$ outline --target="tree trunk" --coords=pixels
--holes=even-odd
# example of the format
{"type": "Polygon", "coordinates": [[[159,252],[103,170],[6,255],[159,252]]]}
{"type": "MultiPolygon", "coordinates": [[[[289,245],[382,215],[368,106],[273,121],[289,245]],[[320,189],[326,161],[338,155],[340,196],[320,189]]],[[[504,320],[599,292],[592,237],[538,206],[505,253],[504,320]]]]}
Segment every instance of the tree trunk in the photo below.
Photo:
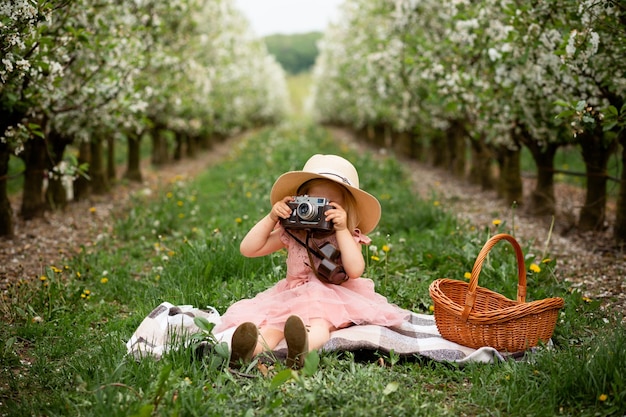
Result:
{"type": "Polygon", "coordinates": [[[513,149],[502,147],[498,150],[499,157],[500,169],[500,173],[498,181],[498,188],[499,196],[504,199],[507,204],[520,206],[523,202],[523,188],[521,178],[521,153],[519,148],[513,149]]]}
{"type": "Polygon", "coordinates": [[[417,128],[414,128],[410,136],[410,140],[412,145],[412,151],[411,153],[412,157],[418,161],[425,162],[424,141],[421,134],[417,128]]]}
{"type": "Polygon", "coordinates": [[[168,145],[167,136],[163,127],[156,126],[151,132],[152,142],[152,156],[151,161],[153,165],[158,166],[163,165],[167,163],[169,158],[168,151],[168,145]]]}
{"type": "Polygon", "coordinates": [[[604,133],[601,129],[601,125],[593,130],[579,135],[583,158],[586,168],[586,174],[587,184],[585,201],[580,213],[578,225],[579,230],[584,231],[601,230],[604,226],[607,195],[606,190],[608,177],[607,174],[607,164],[610,156],[615,147],[616,141],[612,139],[609,144],[604,142],[604,133]]]}
{"type": "Polygon", "coordinates": [[[531,192],[528,210],[532,215],[546,215],[555,213],[555,204],[556,200],[554,186],[554,160],[556,152],[561,145],[557,143],[549,143],[543,146],[527,137],[524,142],[530,150],[537,168],[537,181],[534,190],[531,192]]]}
{"type": "Polygon", "coordinates": [[[200,148],[206,150],[211,148],[214,142],[213,133],[205,132],[203,132],[199,138],[198,145],[200,148]]]}
{"type": "Polygon", "coordinates": [[[110,184],[113,180],[114,182],[117,176],[115,157],[115,138],[108,134],[106,139],[107,145],[107,165],[106,176],[110,184]]]}
{"type": "Polygon", "coordinates": [[[48,184],[45,194],[47,208],[54,210],[59,209],[64,209],[68,203],[68,195],[72,190],[65,189],[63,173],[53,172],[53,169],[59,165],[63,160],[65,148],[73,142],[72,138],[60,134],[53,129],[48,136],[49,142],[51,149],[51,160],[48,167],[52,175],[49,175],[48,184]]]}
{"type": "Polygon", "coordinates": [[[470,182],[480,185],[483,190],[494,190],[496,180],[495,180],[491,166],[493,157],[491,149],[485,144],[482,138],[478,139],[470,139],[471,159],[471,163],[469,177],[470,182]]]}
{"type": "Polygon", "coordinates": [[[614,230],[614,238],[618,244],[622,244],[626,243],[626,131],[621,131],[619,142],[621,145],[621,152],[622,168],[620,182],[618,200],[617,198],[616,216],[614,230]]]}
{"type": "Polygon", "coordinates": [[[48,164],[48,153],[46,144],[44,140],[37,137],[26,141],[24,145],[24,150],[20,155],[25,164],[24,179],[24,183],[20,215],[23,219],[28,220],[43,216],[45,210],[45,206],[43,196],[43,182],[48,164]]]}
{"type": "Polygon", "coordinates": [[[1,141],[0,142],[0,236],[5,237],[12,237],[14,233],[13,212],[8,195],[7,187],[8,179],[8,170],[10,157],[11,153],[7,144],[1,141]]]}
{"type": "Polygon", "coordinates": [[[142,177],[140,165],[140,151],[141,135],[133,134],[128,135],[127,142],[128,143],[127,170],[125,174],[125,178],[131,181],[142,182],[142,177]]]}
{"type": "Polygon", "coordinates": [[[386,126],[382,125],[378,125],[374,126],[374,135],[373,142],[376,146],[381,148],[385,148],[387,144],[387,133],[388,129],[386,126]]]}
{"type": "Polygon", "coordinates": [[[430,144],[431,163],[434,167],[447,168],[449,161],[449,155],[447,147],[447,141],[445,136],[443,137],[439,135],[432,137],[430,144]]]}
{"type": "Polygon", "coordinates": [[[104,159],[102,141],[98,138],[92,138],[90,142],[90,150],[91,158],[90,173],[92,190],[93,194],[102,195],[107,194],[110,189],[107,179],[107,176],[104,167],[104,159]]]}
{"type": "MultiPolygon", "coordinates": [[[[184,134],[184,138],[183,139],[186,143],[187,144],[186,153],[187,157],[191,158],[192,159],[196,157],[198,153],[199,143],[199,139],[195,136],[190,135],[188,134],[184,134]]],[[[181,135],[182,134],[178,132],[177,137],[181,135]]]]}
{"type": "Polygon", "coordinates": [[[394,132],[393,139],[393,149],[396,154],[402,157],[407,158],[413,158],[412,152],[411,135],[405,131],[400,132],[394,132]]]}
{"type": "Polygon", "coordinates": [[[175,144],[173,156],[174,161],[179,161],[182,159],[184,143],[184,138],[181,134],[177,134],[175,138],[175,144]]]}
{"type": "Polygon", "coordinates": [[[452,174],[458,178],[462,178],[465,176],[466,164],[466,139],[465,130],[462,122],[458,120],[452,120],[447,135],[449,159],[449,169],[452,174]]]}
{"type": "MultiPolygon", "coordinates": [[[[82,176],[80,176],[75,179],[73,184],[74,192],[74,200],[77,201],[84,200],[88,198],[91,192],[90,181],[89,179],[82,176]]],[[[91,157],[90,146],[89,142],[81,141],[79,145],[78,164],[88,164],[88,168],[87,171],[88,175],[91,175],[91,157]]]]}

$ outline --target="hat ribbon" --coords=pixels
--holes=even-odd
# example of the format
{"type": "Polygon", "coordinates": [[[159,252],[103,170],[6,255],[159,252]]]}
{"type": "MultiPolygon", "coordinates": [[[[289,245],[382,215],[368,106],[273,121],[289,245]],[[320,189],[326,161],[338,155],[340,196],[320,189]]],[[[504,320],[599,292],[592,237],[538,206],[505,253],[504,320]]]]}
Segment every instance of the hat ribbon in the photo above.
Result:
{"type": "Polygon", "coordinates": [[[324,175],[330,175],[335,176],[341,179],[343,183],[347,184],[351,186],[353,186],[352,185],[348,179],[348,178],[342,176],[335,173],[323,172],[321,172],[317,174],[324,175]]]}

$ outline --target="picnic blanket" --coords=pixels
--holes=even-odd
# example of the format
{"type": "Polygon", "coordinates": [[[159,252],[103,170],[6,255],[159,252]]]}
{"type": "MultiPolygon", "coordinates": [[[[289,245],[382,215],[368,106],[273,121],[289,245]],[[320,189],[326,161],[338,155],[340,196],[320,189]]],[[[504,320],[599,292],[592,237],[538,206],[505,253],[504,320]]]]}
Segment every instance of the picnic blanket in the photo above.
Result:
{"type": "MultiPolygon", "coordinates": [[[[393,353],[402,357],[421,357],[443,362],[452,362],[460,364],[471,362],[493,363],[504,360],[505,356],[489,346],[476,349],[466,347],[442,338],[437,329],[432,315],[412,313],[408,320],[398,327],[390,328],[374,325],[359,325],[333,331],[328,342],[322,347],[321,351],[346,351],[359,352],[363,351],[393,353]]],[[[177,306],[164,301],[144,319],[126,344],[128,353],[138,359],[148,356],[158,359],[170,349],[176,349],[188,343],[187,336],[201,331],[194,323],[194,317],[198,316],[206,318],[210,322],[219,324],[221,319],[219,312],[213,307],[201,309],[188,305],[177,306]]],[[[235,329],[233,328],[213,335],[220,342],[225,342],[229,345],[235,329]]],[[[283,340],[274,350],[279,353],[286,353],[286,344],[283,340]]]]}

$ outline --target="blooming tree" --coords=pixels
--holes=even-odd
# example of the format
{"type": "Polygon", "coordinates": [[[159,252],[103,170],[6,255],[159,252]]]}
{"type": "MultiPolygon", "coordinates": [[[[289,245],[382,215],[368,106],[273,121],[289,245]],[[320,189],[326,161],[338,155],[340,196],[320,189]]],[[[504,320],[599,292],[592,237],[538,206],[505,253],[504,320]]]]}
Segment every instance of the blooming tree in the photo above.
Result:
{"type": "MultiPolygon", "coordinates": [[[[623,135],[625,73],[623,69],[625,8],[623,2],[605,0],[574,3],[565,0],[532,4],[514,0],[446,0],[439,2],[408,0],[366,2],[351,0],[343,7],[344,18],[324,37],[316,71],[313,104],[318,120],[346,125],[358,129],[371,125],[383,125],[386,129],[411,132],[413,142],[427,137],[430,152],[451,151],[458,156],[465,154],[463,143],[468,139],[473,150],[488,149],[500,162],[500,183],[509,186],[504,193],[508,200],[522,202],[519,156],[522,145],[529,149],[537,165],[538,180],[527,207],[536,213],[554,212],[554,156],[558,147],[571,144],[580,146],[587,168],[587,196],[578,226],[585,231],[603,224],[606,195],[606,161],[623,135]]],[[[480,153],[474,152],[472,177],[490,171],[489,165],[480,165],[480,153]]],[[[625,212],[622,203],[618,212],[625,212]]]]}
{"type": "Polygon", "coordinates": [[[166,2],[155,0],[104,0],[97,3],[81,0],[70,2],[59,0],[23,1],[4,2],[0,9],[0,82],[0,235],[10,235],[13,229],[11,208],[6,195],[6,175],[10,156],[14,154],[25,160],[25,186],[21,214],[26,218],[40,215],[44,207],[41,172],[47,172],[52,184],[58,178],[67,146],[74,143],[82,150],[79,159],[89,163],[89,174],[94,188],[106,190],[106,177],[102,168],[102,144],[106,142],[111,151],[116,140],[125,140],[129,147],[129,175],[140,179],[138,149],[141,138],[146,132],[157,138],[162,131],[169,131],[176,137],[196,138],[218,134],[226,136],[257,124],[277,121],[287,113],[287,98],[284,74],[259,41],[251,36],[247,23],[229,0],[177,0],[166,2]]]}

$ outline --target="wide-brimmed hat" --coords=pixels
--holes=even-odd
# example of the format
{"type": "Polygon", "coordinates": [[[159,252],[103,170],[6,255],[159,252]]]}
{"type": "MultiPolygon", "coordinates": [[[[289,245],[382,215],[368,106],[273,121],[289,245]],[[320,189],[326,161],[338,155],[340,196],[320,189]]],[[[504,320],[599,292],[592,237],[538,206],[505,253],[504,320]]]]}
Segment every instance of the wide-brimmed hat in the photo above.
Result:
{"type": "Polygon", "coordinates": [[[381,218],[381,207],[379,202],[375,197],[359,188],[359,178],[356,169],[348,160],[336,155],[329,155],[315,154],[308,160],[301,171],[291,171],[281,175],[275,182],[270,193],[270,199],[272,205],[286,196],[295,196],[301,185],[312,179],[327,179],[337,182],[346,188],[354,198],[359,221],[357,226],[363,234],[367,234],[375,228],[381,218]]]}

